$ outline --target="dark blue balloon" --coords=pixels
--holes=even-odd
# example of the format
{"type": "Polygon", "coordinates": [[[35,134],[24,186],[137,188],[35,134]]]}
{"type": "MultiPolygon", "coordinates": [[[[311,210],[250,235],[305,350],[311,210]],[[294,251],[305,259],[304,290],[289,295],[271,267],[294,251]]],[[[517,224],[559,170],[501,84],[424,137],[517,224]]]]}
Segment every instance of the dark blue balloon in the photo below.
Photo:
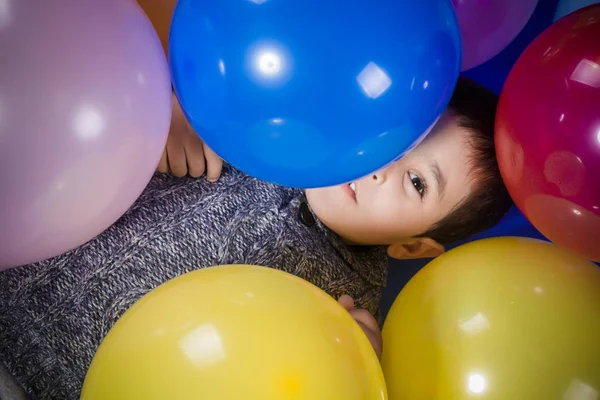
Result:
{"type": "Polygon", "coordinates": [[[460,35],[450,0],[397,1],[392,0],[349,1],[345,0],[179,0],[172,23],[169,54],[175,91],[190,122],[206,143],[230,164],[255,177],[285,185],[305,188],[341,184],[369,174],[401,156],[424,135],[446,107],[457,79],[461,64],[460,35]]]}

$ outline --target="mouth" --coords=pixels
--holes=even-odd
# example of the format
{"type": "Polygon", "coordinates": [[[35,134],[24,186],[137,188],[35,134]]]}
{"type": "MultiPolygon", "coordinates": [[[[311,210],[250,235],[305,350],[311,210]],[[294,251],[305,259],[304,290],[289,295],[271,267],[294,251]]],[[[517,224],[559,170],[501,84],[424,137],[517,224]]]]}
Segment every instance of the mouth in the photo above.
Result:
{"type": "Polygon", "coordinates": [[[347,195],[352,198],[352,200],[356,202],[357,201],[356,196],[356,186],[354,182],[351,182],[351,183],[343,185],[342,188],[347,195]]]}

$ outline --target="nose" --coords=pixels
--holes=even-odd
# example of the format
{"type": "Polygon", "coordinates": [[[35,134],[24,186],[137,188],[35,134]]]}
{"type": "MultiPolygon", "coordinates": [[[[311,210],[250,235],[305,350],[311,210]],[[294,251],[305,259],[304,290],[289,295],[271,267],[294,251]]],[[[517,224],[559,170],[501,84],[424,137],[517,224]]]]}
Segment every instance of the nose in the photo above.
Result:
{"type": "Polygon", "coordinates": [[[376,172],[371,175],[371,180],[375,183],[380,185],[384,183],[386,179],[386,170],[384,169],[376,172]]]}

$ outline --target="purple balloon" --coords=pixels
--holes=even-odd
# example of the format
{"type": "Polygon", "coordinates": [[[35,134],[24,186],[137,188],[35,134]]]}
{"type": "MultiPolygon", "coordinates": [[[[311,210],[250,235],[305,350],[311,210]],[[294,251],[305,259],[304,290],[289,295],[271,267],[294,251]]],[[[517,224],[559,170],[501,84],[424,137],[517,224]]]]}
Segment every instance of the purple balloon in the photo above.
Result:
{"type": "Polygon", "coordinates": [[[458,19],[463,41],[463,54],[462,71],[475,67],[487,61],[499,53],[510,44],[525,26],[536,8],[538,0],[452,0],[458,19]]]}
{"type": "Polygon", "coordinates": [[[0,14],[0,270],[49,258],[79,246],[103,231],[117,220],[139,196],[151,178],[165,145],[170,123],[171,105],[171,89],[167,63],[161,44],[150,22],[134,0],[71,0],[49,1],[3,0],[0,14]]]}

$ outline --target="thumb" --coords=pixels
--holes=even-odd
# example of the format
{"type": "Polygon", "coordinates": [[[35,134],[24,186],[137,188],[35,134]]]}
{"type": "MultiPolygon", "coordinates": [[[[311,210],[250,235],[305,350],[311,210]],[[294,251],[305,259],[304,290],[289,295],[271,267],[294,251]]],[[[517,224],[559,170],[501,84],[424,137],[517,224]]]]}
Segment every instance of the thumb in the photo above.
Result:
{"type": "Polygon", "coordinates": [[[338,300],[339,304],[343,306],[347,311],[351,311],[355,308],[354,301],[349,295],[342,295],[338,300]]]}

